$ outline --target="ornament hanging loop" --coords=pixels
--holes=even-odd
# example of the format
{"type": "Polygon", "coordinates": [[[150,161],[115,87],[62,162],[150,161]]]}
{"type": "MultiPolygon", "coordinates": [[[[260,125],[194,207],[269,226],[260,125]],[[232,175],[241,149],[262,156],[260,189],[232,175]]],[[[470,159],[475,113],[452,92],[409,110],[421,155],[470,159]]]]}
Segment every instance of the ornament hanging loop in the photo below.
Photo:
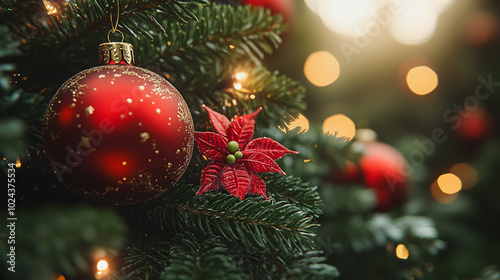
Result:
{"type": "Polygon", "coordinates": [[[118,33],[121,35],[121,41],[119,42],[123,43],[124,41],[124,34],[119,30],[118,29],[114,30],[113,29],[109,31],[107,35],[108,42],[111,43],[112,41],[110,39],[110,34],[117,32],[118,33]]]}
{"type": "Polygon", "coordinates": [[[113,16],[110,12],[111,29],[108,33],[107,39],[108,37],[108,42],[112,42],[111,41],[109,37],[110,33],[113,33],[118,32],[121,34],[122,38],[121,42],[125,41],[124,40],[124,36],[123,34],[118,28],[120,13],[120,0],[117,0],[117,14],[116,23],[113,22],[113,16]]]}
{"type": "Polygon", "coordinates": [[[107,34],[108,43],[103,43],[99,45],[99,60],[102,65],[111,64],[121,64],[134,65],[134,57],[133,46],[128,43],[124,43],[124,35],[118,28],[119,19],[120,13],[120,2],[121,1],[117,0],[117,14],[116,23],[113,22],[113,17],[110,13],[111,26],[111,30],[107,34]],[[110,35],[118,32],[121,36],[121,42],[111,42],[110,35]]]}

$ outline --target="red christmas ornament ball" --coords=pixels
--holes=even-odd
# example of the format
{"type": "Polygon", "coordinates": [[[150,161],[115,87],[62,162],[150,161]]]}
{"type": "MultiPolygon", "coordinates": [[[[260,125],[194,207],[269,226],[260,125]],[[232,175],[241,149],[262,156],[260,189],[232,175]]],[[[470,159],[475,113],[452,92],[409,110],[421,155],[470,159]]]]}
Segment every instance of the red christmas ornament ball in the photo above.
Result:
{"type": "Polygon", "coordinates": [[[165,79],[153,72],[136,66],[115,64],[95,67],[78,73],[63,84],[51,101],[45,116],[44,139],[46,149],[57,177],[69,186],[71,190],[91,200],[113,205],[129,205],[144,202],[159,196],[176,183],[186,170],[192,155],[194,140],[194,127],[189,109],[179,92],[165,79]]]}
{"type": "Polygon", "coordinates": [[[465,111],[461,117],[456,130],[457,133],[462,139],[474,142],[474,141],[479,142],[485,139],[489,134],[491,130],[492,125],[492,121],[486,110],[481,108],[473,111],[465,111]]]}
{"type": "Polygon", "coordinates": [[[345,160],[345,165],[340,167],[336,167],[333,171],[333,182],[337,184],[362,183],[360,168],[353,162],[349,160],[345,160]]]}
{"type": "Polygon", "coordinates": [[[406,161],[402,155],[394,148],[384,143],[378,142],[357,142],[362,146],[364,153],[359,162],[365,183],[368,188],[375,190],[377,197],[377,205],[374,211],[384,212],[399,206],[407,200],[408,190],[408,166],[406,161]]]}
{"type": "Polygon", "coordinates": [[[272,15],[281,14],[283,17],[283,22],[290,22],[292,18],[294,7],[293,0],[243,0],[242,4],[246,5],[257,6],[265,8],[270,10],[272,15]]]}

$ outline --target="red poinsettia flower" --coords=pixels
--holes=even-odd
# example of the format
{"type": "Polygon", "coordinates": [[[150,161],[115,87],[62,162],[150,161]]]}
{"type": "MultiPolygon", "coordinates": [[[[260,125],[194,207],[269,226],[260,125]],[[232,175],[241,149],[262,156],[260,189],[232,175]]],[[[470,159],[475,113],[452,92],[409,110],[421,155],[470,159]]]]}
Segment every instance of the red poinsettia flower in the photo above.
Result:
{"type": "Polygon", "coordinates": [[[235,118],[232,122],[225,116],[203,105],[208,112],[211,121],[217,133],[211,132],[195,132],[195,138],[200,152],[207,158],[213,161],[203,171],[201,179],[201,187],[197,194],[199,194],[218,189],[224,186],[228,192],[242,200],[247,193],[261,195],[267,199],[265,182],[257,173],[273,172],[286,175],[274,161],[290,153],[296,154],[297,152],[289,150],[276,141],[265,137],[251,140],[255,127],[255,118],[262,108],[252,113],[235,118]]]}

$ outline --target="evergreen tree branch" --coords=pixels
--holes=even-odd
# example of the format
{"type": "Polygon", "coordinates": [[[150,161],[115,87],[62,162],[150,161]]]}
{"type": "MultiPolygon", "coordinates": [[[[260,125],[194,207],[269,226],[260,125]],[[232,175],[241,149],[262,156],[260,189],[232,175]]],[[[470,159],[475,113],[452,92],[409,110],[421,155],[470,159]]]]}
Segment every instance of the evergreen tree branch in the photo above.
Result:
{"type": "Polygon", "coordinates": [[[248,247],[257,247],[263,250],[274,252],[280,251],[287,252],[297,252],[311,249],[314,245],[311,239],[314,234],[313,230],[317,227],[312,216],[298,207],[290,204],[285,201],[277,201],[271,200],[263,201],[256,197],[249,197],[242,201],[229,195],[221,193],[217,194],[206,194],[197,196],[195,188],[189,185],[177,184],[159,201],[150,205],[145,211],[157,227],[163,230],[172,230],[176,232],[181,232],[191,230],[213,234],[237,244],[248,247]]]}
{"type": "Polygon", "coordinates": [[[184,94],[186,100],[192,109],[193,117],[200,128],[207,128],[209,124],[204,113],[196,109],[201,108],[202,103],[215,109],[217,106],[217,111],[224,114],[230,118],[237,115],[242,115],[254,111],[260,107],[264,109],[258,119],[260,123],[267,126],[272,125],[283,125],[289,115],[296,115],[305,109],[305,104],[302,100],[305,96],[305,90],[299,83],[275,71],[271,72],[262,66],[257,66],[250,63],[243,63],[236,65],[227,64],[220,67],[214,62],[215,67],[208,71],[209,67],[201,62],[199,71],[186,72],[183,76],[183,80],[178,87],[184,94]],[[243,81],[239,81],[234,77],[238,73],[242,73],[247,76],[243,81]],[[210,80],[215,80],[215,87],[206,82],[210,80]],[[242,88],[237,90],[234,86],[238,82],[242,88]]]}
{"type": "MultiPolygon", "coordinates": [[[[18,80],[11,77],[19,78],[20,74],[13,73],[15,69],[14,65],[10,63],[3,63],[9,58],[19,56],[20,52],[17,49],[18,45],[14,42],[9,41],[7,35],[7,28],[0,25],[0,121],[0,130],[2,133],[0,136],[0,157],[8,159],[10,161],[14,161],[19,158],[25,159],[27,153],[26,142],[28,128],[33,122],[40,121],[39,117],[44,110],[42,104],[43,98],[36,94],[24,92],[14,86],[18,80]]],[[[5,167],[6,162],[4,160],[1,165],[5,167]]]]}
{"type": "MultiPolygon", "coordinates": [[[[34,43],[54,45],[75,40],[79,35],[97,30],[105,26],[111,27],[110,16],[117,13],[116,0],[77,0],[60,5],[56,14],[50,15],[45,11],[43,5],[31,3],[33,7],[38,7],[38,9],[25,9],[30,3],[17,4],[14,8],[11,3],[2,3],[6,10],[3,21],[9,23],[11,28],[24,44],[34,43]]],[[[138,1],[120,1],[120,17],[123,21],[119,24],[119,28],[134,29],[146,35],[148,31],[142,30],[138,23],[145,17],[158,27],[156,18],[147,16],[147,14],[166,14],[182,23],[192,20],[197,20],[196,16],[190,11],[190,4],[206,5],[208,0],[193,0],[189,1],[173,0],[140,0],[138,1]],[[122,22],[128,20],[127,24],[122,22]]],[[[160,32],[165,30],[159,27],[160,32]]]]}
{"type": "Polygon", "coordinates": [[[286,259],[287,279],[297,279],[320,280],[328,280],[337,278],[340,276],[339,272],[336,267],[322,263],[326,261],[322,251],[310,251],[302,254],[298,254],[286,259]]]}
{"type": "Polygon", "coordinates": [[[169,254],[169,246],[168,242],[158,241],[140,240],[127,248],[127,255],[124,260],[124,266],[116,279],[118,280],[131,279],[141,279],[145,280],[154,279],[158,279],[160,275],[169,262],[168,260],[169,254]]]}
{"type": "Polygon", "coordinates": [[[311,187],[309,183],[304,182],[299,178],[288,176],[278,176],[273,174],[263,177],[266,182],[268,192],[277,200],[284,200],[299,207],[313,216],[317,218],[322,214],[322,201],[316,187],[311,187]]]}
{"type": "MultiPolygon", "coordinates": [[[[113,211],[109,209],[100,209],[78,206],[53,207],[28,211],[24,210],[17,213],[18,222],[15,222],[15,254],[16,272],[11,274],[12,279],[30,279],[53,280],[55,275],[62,274],[74,277],[78,275],[92,273],[96,261],[93,255],[97,250],[107,252],[109,257],[122,246],[127,229],[121,218],[113,211]]],[[[3,242],[0,247],[2,266],[7,265],[9,249],[7,242],[3,242]]]]}
{"type": "Polygon", "coordinates": [[[160,279],[167,280],[186,280],[195,279],[218,280],[238,280],[244,278],[240,269],[232,258],[226,245],[221,242],[218,237],[200,238],[191,233],[183,233],[172,240],[171,256],[170,263],[162,274],[160,279]]]}

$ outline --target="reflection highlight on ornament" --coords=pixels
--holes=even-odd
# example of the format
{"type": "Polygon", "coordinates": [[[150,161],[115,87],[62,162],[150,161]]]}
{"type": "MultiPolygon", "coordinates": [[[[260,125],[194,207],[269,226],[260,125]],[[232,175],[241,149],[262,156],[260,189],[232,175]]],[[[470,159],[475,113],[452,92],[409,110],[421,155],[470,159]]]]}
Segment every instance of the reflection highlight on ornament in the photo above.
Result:
{"type": "Polygon", "coordinates": [[[430,189],[431,193],[431,194],[436,201],[443,204],[447,204],[452,202],[457,198],[459,193],[451,194],[447,194],[442,191],[438,185],[437,181],[434,181],[432,184],[430,189]]]}
{"type": "Polygon", "coordinates": [[[446,173],[438,177],[437,182],[438,185],[442,192],[446,194],[454,194],[459,192],[462,188],[462,183],[460,179],[454,174],[450,173],[446,173]]]}
{"type": "Polygon", "coordinates": [[[408,73],[406,77],[407,84],[411,91],[418,95],[425,95],[433,91],[438,85],[438,77],[436,73],[430,68],[426,66],[419,66],[411,69],[408,73]]]}
{"type": "Polygon", "coordinates": [[[340,137],[344,137],[349,140],[353,139],[356,133],[356,128],[354,122],[350,118],[343,114],[335,114],[325,119],[323,123],[322,130],[324,134],[333,135],[340,137]]]}
{"type": "Polygon", "coordinates": [[[307,132],[309,129],[309,122],[307,118],[303,115],[299,114],[297,118],[296,118],[290,122],[286,123],[284,129],[283,127],[279,127],[280,130],[286,133],[286,132],[297,129],[298,131],[297,133],[299,134],[307,132]]]}
{"type": "Polygon", "coordinates": [[[404,244],[400,244],[396,247],[395,251],[396,257],[400,259],[404,259],[404,260],[408,259],[409,255],[409,251],[405,245],[404,244]]]}
{"type": "Polygon", "coordinates": [[[304,67],[304,74],[309,82],[316,86],[321,87],[327,86],[336,81],[340,74],[340,65],[337,59],[333,55],[326,51],[319,51],[313,53],[309,55],[305,62],[304,67]]]}
{"type": "Polygon", "coordinates": [[[476,169],[471,165],[467,163],[459,163],[452,166],[449,171],[454,174],[459,178],[462,183],[462,188],[465,189],[469,189],[475,186],[477,183],[479,179],[478,173],[476,169]]]}

